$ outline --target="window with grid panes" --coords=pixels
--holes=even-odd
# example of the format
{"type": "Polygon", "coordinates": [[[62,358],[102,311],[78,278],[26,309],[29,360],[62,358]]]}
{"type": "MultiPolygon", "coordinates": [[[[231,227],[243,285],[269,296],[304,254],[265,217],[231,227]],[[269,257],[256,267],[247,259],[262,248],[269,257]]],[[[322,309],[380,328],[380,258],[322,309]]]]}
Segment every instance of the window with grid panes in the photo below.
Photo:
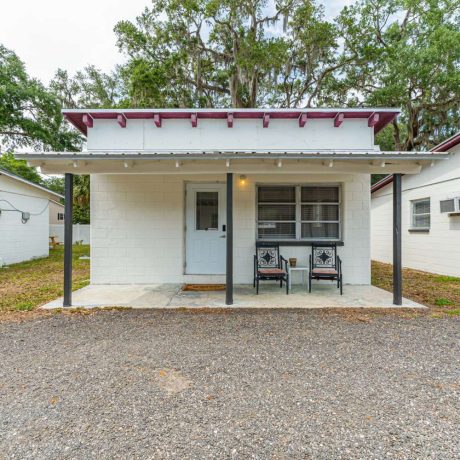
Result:
{"type": "Polygon", "coordinates": [[[430,229],[430,198],[423,198],[425,199],[416,200],[412,201],[412,228],[425,229],[430,229]]]}
{"type": "Polygon", "coordinates": [[[263,240],[336,240],[340,238],[340,186],[319,185],[273,186],[258,186],[257,195],[257,238],[263,240]]]}

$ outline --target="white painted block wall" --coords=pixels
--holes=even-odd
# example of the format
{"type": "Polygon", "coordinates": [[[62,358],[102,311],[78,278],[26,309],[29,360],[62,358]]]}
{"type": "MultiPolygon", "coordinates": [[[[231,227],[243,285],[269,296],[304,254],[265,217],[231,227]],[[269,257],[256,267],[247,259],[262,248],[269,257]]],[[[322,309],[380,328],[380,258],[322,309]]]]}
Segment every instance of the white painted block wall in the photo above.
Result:
{"type": "MultiPolygon", "coordinates": [[[[49,255],[49,211],[47,207],[49,201],[47,193],[0,174],[0,200],[7,200],[18,209],[32,213],[38,213],[45,209],[40,216],[31,216],[29,221],[23,225],[21,221],[21,214],[17,212],[3,211],[0,215],[0,264],[11,264],[40,257],[45,257],[49,255]]],[[[0,209],[12,209],[11,205],[4,201],[0,201],[0,209]]]]}
{"type": "Polygon", "coordinates": [[[272,119],[268,129],[263,128],[261,119],[236,119],[233,128],[228,130],[226,120],[212,119],[200,119],[196,128],[192,127],[189,119],[163,119],[161,128],[157,128],[152,120],[128,120],[126,128],[121,129],[116,120],[105,120],[95,119],[93,128],[88,129],[87,146],[88,150],[196,150],[239,150],[248,151],[260,149],[271,150],[307,149],[374,150],[374,129],[369,127],[366,119],[345,119],[340,128],[333,128],[333,119],[313,119],[308,121],[303,128],[299,128],[297,120],[281,119],[272,119]]]}
{"type": "MultiPolygon", "coordinates": [[[[440,201],[447,198],[460,195],[460,147],[456,147],[450,160],[438,162],[432,167],[425,167],[419,175],[403,175],[402,182],[402,262],[404,267],[453,276],[460,276],[460,216],[449,216],[440,212],[440,201]],[[431,228],[429,233],[410,233],[409,229],[411,225],[411,200],[428,197],[431,201],[431,228]]],[[[371,215],[371,259],[387,263],[392,263],[392,184],[390,184],[372,194],[371,215]]]]}
{"type": "MultiPolygon", "coordinates": [[[[123,174],[119,175],[91,175],[91,282],[95,284],[134,284],[198,282],[197,278],[184,275],[185,250],[184,243],[184,193],[186,181],[197,182],[225,181],[225,176],[123,174]]],[[[234,283],[252,283],[256,228],[256,184],[292,183],[297,184],[320,183],[341,183],[343,188],[343,232],[344,246],[338,249],[343,260],[344,282],[352,284],[370,284],[370,178],[368,174],[271,175],[249,175],[245,185],[241,185],[236,176],[234,194],[234,283]]],[[[298,264],[306,264],[311,249],[307,247],[281,247],[281,253],[286,257],[298,257],[298,264]]],[[[209,282],[210,277],[200,278],[201,282],[209,282]]]]}

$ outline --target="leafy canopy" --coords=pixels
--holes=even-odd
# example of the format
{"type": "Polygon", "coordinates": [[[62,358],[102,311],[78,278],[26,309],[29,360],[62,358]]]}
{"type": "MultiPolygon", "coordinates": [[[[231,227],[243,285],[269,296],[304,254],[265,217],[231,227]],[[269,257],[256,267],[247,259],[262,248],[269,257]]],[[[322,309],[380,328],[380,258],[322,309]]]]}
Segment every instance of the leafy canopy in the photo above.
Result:
{"type": "Polygon", "coordinates": [[[19,147],[30,147],[45,150],[49,149],[60,150],[74,150],[80,146],[80,135],[71,130],[64,124],[59,101],[44,86],[41,82],[28,76],[23,63],[14,52],[10,51],[0,44],[0,144],[9,149],[19,147]]]}

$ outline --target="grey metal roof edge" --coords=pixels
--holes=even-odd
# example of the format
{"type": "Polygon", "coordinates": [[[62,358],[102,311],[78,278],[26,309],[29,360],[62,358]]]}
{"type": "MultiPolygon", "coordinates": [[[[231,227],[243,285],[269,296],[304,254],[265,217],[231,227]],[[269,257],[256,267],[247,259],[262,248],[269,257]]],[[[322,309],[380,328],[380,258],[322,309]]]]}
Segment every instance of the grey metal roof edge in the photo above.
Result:
{"type": "Polygon", "coordinates": [[[154,159],[171,160],[192,158],[197,159],[301,159],[316,159],[333,158],[343,160],[351,160],[364,159],[362,160],[403,159],[410,160],[428,158],[432,160],[449,159],[450,153],[441,153],[429,151],[423,152],[397,152],[391,151],[387,152],[363,151],[356,152],[336,151],[318,151],[314,152],[310,151],[256,151],[236,152],[214,151],[191,151],[189,152],[179,151],[99,151],[97,152],[42,152],[20,153],[14,154],[19,158],[31,160],[89,160],[104,159],[108,160],[141,159],[154,159]]]}
{"type": "Polygon", "coordinates": [[[155,112],[172,113],[218,113],[237,112],[246,113],[283,113],[300,112],[304,113],[327,112],[335,113],[339,111],[345,113],[362,112],[364,113],[374,111],[376,112],[401,113],[401,108],[381,107],[326,107],[304,108],[232,108],[193,108],[189,107],[185,108],[163,108],[159,107],[145,108],[132,108],[128,109],[118,108],[77,108],[71,109],[63,108],[61,112],[70,114],[89,113],[148,113],[155,112]]]}
{"type": "Polygon", "coordinates": [[[12,173],[11,172],[4,169],[0,169],[0,175],[4,175],[12,179],[16,180],[25,184],[36,188],[62,199],[66,199],[65,198],[64,196],[45,187],[30,181],[22,177],[12,173]]]}

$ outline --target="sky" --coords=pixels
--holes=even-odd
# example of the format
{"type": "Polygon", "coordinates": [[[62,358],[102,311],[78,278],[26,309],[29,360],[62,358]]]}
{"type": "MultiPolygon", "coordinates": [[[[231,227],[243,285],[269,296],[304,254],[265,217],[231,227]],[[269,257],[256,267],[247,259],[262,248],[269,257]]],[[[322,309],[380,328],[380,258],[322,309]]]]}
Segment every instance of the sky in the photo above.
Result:
{"type": "MultiPolygon", "coordinates": [[[[151,5],[151,0],[79,0],[75,1],[55,0],[16,0],[10,1],[2,0],[0,7],[0,43],[12,50],[24,61],[30,75],[40,79],[46,84],[52,79],[57,68],[63,68],[72,75],[89,64],[93,64],[107,73],[118,63],[123,63],[123,56],[117,51],[115,34],[112,29],[119,20],[134,20],[147,6],[151,5]]],[[[345,4],[350,4],[353,0],[323,0],[327,18],[335,17],[345,4]]]]}

